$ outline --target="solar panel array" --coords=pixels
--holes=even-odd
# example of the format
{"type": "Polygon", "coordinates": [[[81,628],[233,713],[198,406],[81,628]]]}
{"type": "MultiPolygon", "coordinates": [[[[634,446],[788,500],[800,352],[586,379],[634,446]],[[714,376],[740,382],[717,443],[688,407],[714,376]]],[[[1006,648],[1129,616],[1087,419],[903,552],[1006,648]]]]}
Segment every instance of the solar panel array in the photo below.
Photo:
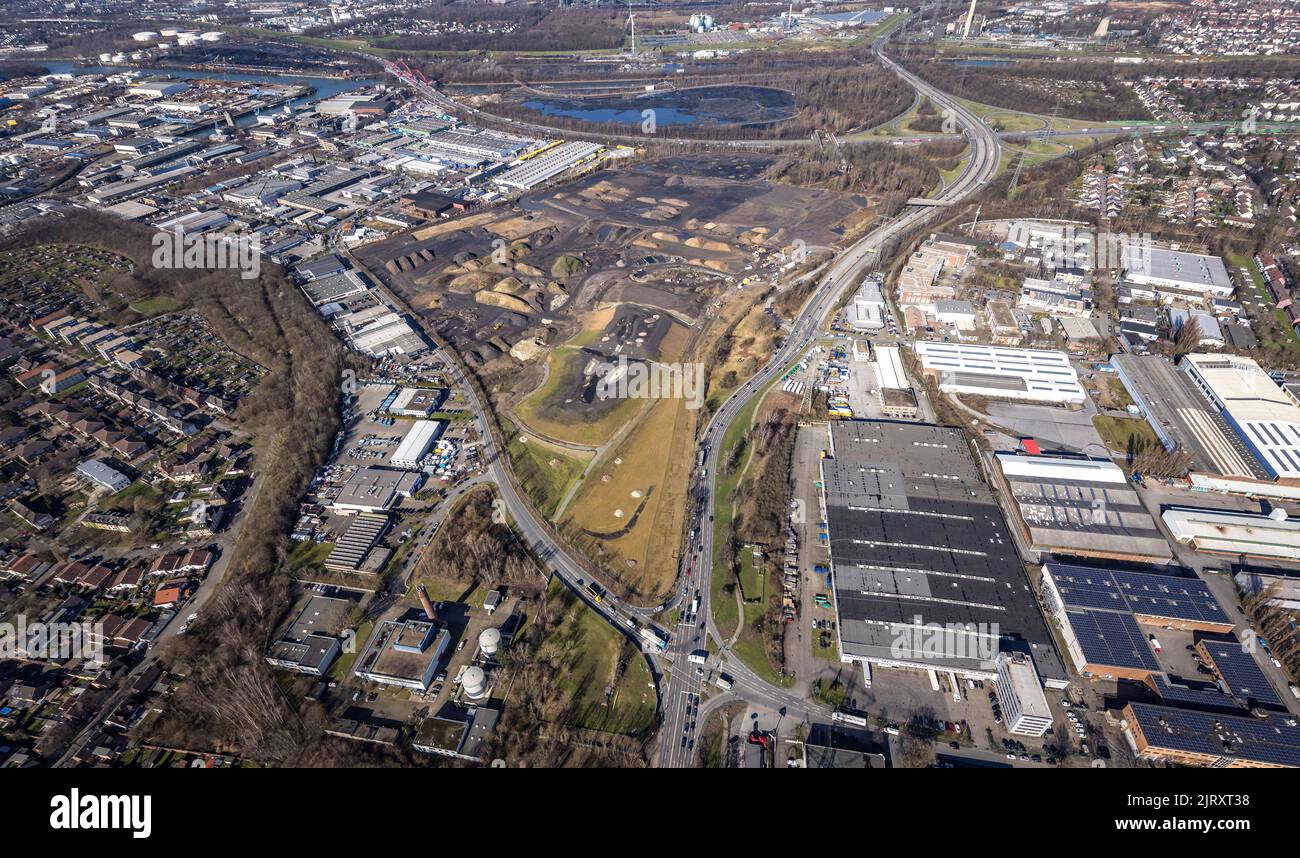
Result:
{"type": "Polygon", "coordinates": [[[1227,716],[1132,702],[1132,710],[1149,747],[1289,767],[1300,767],[1300,728],[1287,726],[1272,719],[1227,716]]]}
{"type": "Polygon", "coordinates": [[[1257,705],[1275,708],[1286,708],[1251,653],[1243,651],[1240,643],[1234,641],[1222,642],[1203,640],[1201,644],[1209,655],[1214,667],[1222,677],[1230,694],[1237,698],[1257,705]]]}
{"type": "Polygon", "coordinates": [[[1154,574],[1051,564],[1049,570],[1067,608],[1115,610],[1186,621],[1231,624],[1230,620],[1203,582],[1198,579],[1154,574]]]}
{"type": "Polygon", "coordinates": [[[1136,613],[1194,621],[1231,624],[1230,620],[1204,582],[1198,578],[1170,576],[1136,572],[1114,571],[1112,575],[1132,610],[1136,613]]]}
{"type": "Polygon", "coordinates": [[[1130,614],[1095,611],[1068,611],[1067,615],[1072,628],[1088,663],[1156,672],[1160,667],[1146,638],[1130,614]]]}

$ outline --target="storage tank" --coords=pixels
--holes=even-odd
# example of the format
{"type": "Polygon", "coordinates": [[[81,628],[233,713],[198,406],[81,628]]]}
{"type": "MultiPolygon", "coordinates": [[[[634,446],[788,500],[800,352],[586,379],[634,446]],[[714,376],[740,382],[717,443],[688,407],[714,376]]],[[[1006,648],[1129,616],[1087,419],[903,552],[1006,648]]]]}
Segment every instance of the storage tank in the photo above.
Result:
{"type": "Polygon", "coordinates": [[[142,31],[133,34],[132,39],[138,42],[151,42],[157,40],[161,34],[153,31],[142,31]]]}
{"type": "Polygon", "coordinates": [[[98,54],[98,58],[101,63],[107,63],[111,61],[113,56],[111,53],[106,52],[98,54]]]}
{"type": "Polygon", "coordinates": [[[162,28],[160,31],[161,36],[169,38],[174,37],[181,31],[178,28],[173,27],[169,28],[162,28]]]}
{"type": "Polygon", "coordinates": [[[180,33],[177,37],[178,44],[184,46],[196,45],[199,40],[199,35],[192,33],[180,33]]]}
{"type": "Polygon", "coordinates": [[[483,630],[480,634],[478,639],[481,652],[486,657],[494,657],[500,648],[501,635],[499,629],[490,627],[483,630]]]}
{"type": "Polygon", "coordinates": [[[225,33],[218,31],[209,31],[201,34],[200,38],[206,42],[217,42],[223,40],[225,33]]]}
{"type": "Polygon", "coordinates": [[[461,685],[465,695],[471,699],[479,699],[484,695],[486,688],[486,675],[482,668],[475,666],[470,666],[462,676],[461,685]]]}

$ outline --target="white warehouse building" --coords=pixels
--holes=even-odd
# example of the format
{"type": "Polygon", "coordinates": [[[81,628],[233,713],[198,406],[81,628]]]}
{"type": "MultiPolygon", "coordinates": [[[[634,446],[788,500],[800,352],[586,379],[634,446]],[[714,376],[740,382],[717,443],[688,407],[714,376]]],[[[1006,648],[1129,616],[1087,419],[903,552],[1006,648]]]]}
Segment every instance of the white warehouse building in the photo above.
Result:
{"type": "Polygon", "coordinates": [[[438,439],[446,425],[444,421],[421,419],[415,420],[389,461],[395,467],[413,470],[420,468],[420,463],[438,439]]]}
{"type": "Polygon", "coordinates": [[[885,327],[885,300],[881,292],[879,279],[869,278],[864,280],[849,306],[847,314],[849,326],[855,331],[879,331],[885,327]]]}
{"type": "Polygon", "coordinates": [[[1183,356],[1178,366],[1190,378],[1197,389],[1229,425],[1273,479],[1292,486],[1300,485],[1300,407],[1287,390],[1280,386],[1253,359],[1243,356],[1194,353],[1183,356]]]}
{"type": "Polygon", "coordinates": [[[1064,405],[1083,404],[1086,400],[1086,393],[1070,363],[1068,355],[1060,351],[1024,349],[985,345],[929,341],[918,341],[913,345],[924,372],[935,377],[941,391],[1064,405]]]}
{"type": "Polygon", "coordinates": [[[1221,257],[1172,250],[1140,244],[1126,244],[1121,249],[1120,265],[1127,281],[1181,291],[1229,298],[1235,289],[1221,257]]]}

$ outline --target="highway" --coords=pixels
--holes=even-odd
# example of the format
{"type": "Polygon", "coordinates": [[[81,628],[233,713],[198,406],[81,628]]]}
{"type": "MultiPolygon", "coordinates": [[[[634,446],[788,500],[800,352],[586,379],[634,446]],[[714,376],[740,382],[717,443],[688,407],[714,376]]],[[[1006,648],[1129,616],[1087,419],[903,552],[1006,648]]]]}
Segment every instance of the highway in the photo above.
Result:
{"type": "MultiPolygon", "coordinates": [[[[693,494],[700,502],[695,535],[682,566],[694,571],[681,577],[672,602],[679,606],[679,621],[662,656],[669,666],[664,677],[655,659],[648,654],[653,674],[659,678],[661,726],[657,763],[660,767],[689,767],[692,762],[703,687],[724,672],[734,683],[727,694],[713,699],[740,699],[803,719],[829,716],[829,712],[757,675],[729,651],[729,643],[714,625],[709,599],[712,568],[714,498],[718,459],[718,442],[752,398],[761,391],[814,343],[844,288],[855,286],[857,276],[872,264],[882,245],[937,216],[935,207],[912,205],[839,254],[825,269],[817,287],[791,325],[787,339],[765,366],[718,409],[700,438],[705,476],[697,481],[693,494]],[[687,660],[692,652],[707,649],[708,637],[716,643],[715,652],[703,666],[687,660]],[[697,611],[690,608],[698,597],[697,611]]],[[[521,495],[491,428],[490,415],[453,355],[438,351],[462,391],[484,437],[482,454],[509,518],[543,565],[589,604],[603,619],[640,644],[636,628],[651,624],[654,610],[625,605],[609,593],[597,599],[584,589],[592,579],[587,567],[550,529],[521,495]]],[[[950,110],[972,152],[964,172],[935,198],[954,203],[974,193],[996,173],[1002,149],[998,136],[980,117],[882,54],[883,38],[872,47],[877,59],[941,109],[950,110]]],[[[388,69],[448,111],[490,118],[485,114],[458,104],[429,85],[403,74],[390,64],[388,69]]],[[[527,132],[558,133],[553,129],[512,122],[514,127],[527,132]]]]}
{"type": "MultiPolygon", "coordinates": [[[[730,149],[762,150],[819,145],[811,138],[777,139],[715,140],[648,135],[589,132],[560,128],[498,115],[458,102],[429,83],[420,80],[394,63],[385,62],[385,70],[415,89],[449,115],[520,134],[563,139],[589,139],[597,142],[642,145],[652,142],[685,146],[730,149]]],[[[1024,131],[995,131],[957,103],[955,99],[946,99],[943,104],[971,115],[986,128],[989,138],[1017,142],[1044,137],[1137,136],[1184,133],[1203,134],[1240,127],[1240,121],[1183,122],[1135,120],[1128,124],[1116,122],[1073,128],[1052,129],[1046,126],[1049,118],[1025,113],[1046,123],[1043,128],[1024,131]]],[[[839,144],[918,144],[969,139],[968,127],[959,122],[963,129],[961,134],[848,135],[837,138],[839,144]]],[[[876,56],[924,95],[939,92],[882,55],[879,50],[887,35],[872,46],[876,56]]],[[[1260,133],[1295,133],[1300,131],[1300,122],[1258,122],[1260,133]]]]}
{"type": "MultiPolygon", "coordinates": [[[[720,655],[710,658],[705,673],[723,671],[736,682],[730,692],[746,700],[778,710],[800,710],[819,715],[819,708],[760,678],[730,653],[728,642],[715,627],[709,602],[711,577],[713,570],[714,520],[720,443],[739,413],[792,363],[813,345],[844,288],[856,287],[857,276],[871,265],[883,244],[936,216],[934,207],[911,206],[848,248],[829,265],[816,288],[792,324],[788,337],[764,367],[721,405],[701,435],[702,469],[694,494],[701,500],[697,536],[691,543],[688,559],[695,572],[684,584],[699,601],[698,617],[690,625],[704,628],[717,643],[720,655]]],[[[694,760],[695,718],[693,702],[701,680],[696,666],[685,661],[689,653],[704,646],[680,625],[669,648],[674,667],[661,697],[663,716],[657,763],[659,767],[689,767],[694,760]]],[[[950,110],[973,150],[964,172],[939,195],[939,199],[956,202],[979,190],[997,171],[1002,147],[997,136],[984,121],[956,101],[909,72],[882,54],[883,39],[872,48],[881,62],[942,109],[950,110]]],[[[683,614],[690,601],[682,599],[683,614]]]]}

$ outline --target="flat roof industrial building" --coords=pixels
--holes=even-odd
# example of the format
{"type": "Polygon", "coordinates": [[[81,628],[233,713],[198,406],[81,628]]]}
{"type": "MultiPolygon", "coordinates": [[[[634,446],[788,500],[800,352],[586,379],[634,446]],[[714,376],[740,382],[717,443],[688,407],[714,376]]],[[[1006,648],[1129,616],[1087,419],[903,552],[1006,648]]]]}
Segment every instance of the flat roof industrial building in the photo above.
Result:
{"type": "Polygon", "coordinates": [[[315,676],[323,676],[341,651],[339,637],[346,627],[346,622],[354,603],[347,600],[312,594],[298,603],[296,613],[280,636],[268,649],[266,661],[273,666],[315,676]]]}
{"type": "Polygon", "coordinates": [[[405,416],[426,418],[435,411],[449,393],[446,389],[432,389],[404,387],[397,392],[387,409],[390,413],[405,416]]]}
{"type": "Polygon", "coordinates": [[[916,341],[914,348],[923,370],[934,377],[941,391],[980,395],[989,397],[1063,404],[1082,404],[1086,399],[1086,394],[1065,352],[930,341],[916,341]]]}
{"type": "Polygon", "coordinates": [[[1179,365],[1214,409],[1218,410],[1271,478],[1289,485],[1300,486],[1300,407],[1290,393],[1273,381],[1252,358],[1231,355],[1189,354],[1184,356],[1179,365]]]}
{"type": "Polygon", "coordinates": [[[398,447],[391,456],[390,462],[395,467],[413,470],[419,468],[421,462],[437,440],[446,426],[445,421],[438,420],[418,419],[413,421],[398,447]]]}
{"type": "Polygon", "coordinates": [[[1249,595],[1263,594],[1271,606],[1292,611],[1300,611],[1300,576],[1295,573],[1285,574],[1278,570],[1263,570],[1251,568],[1242,568],[1234,574],[1234,580],[1241,591],[1249,595]]]}
{"type": "Polygon", "coordinates": [[[1188,456],[1189,471],[1223,476],[1265,479],[1267,474],[1229,426],[1198,391],[1186,373],[1178,371],[1167,358],[1156,355],[1115,354],[1110,360],[1121,382],[1165,448],[1171,452],[1180,450],[1188,456]]]}
{"type": "Polygon", "coordinates": [[[528,190],[564,172],[581,162],[603,151],[605,146],[585,141],[573,141],[564,144],[549,152],[522,163],[496,176],[493,181],[502,186],[518,190],[528,190]]]}
{"type": "Polygon", "coordinates": [[[1227,297],[1233,293],[1234,286],[1221,257],[1179,251],[1133,243],[1122,246],[1120,259],[1125,278],[1136,283],[1167,287],[1184,291],[1227,297]]]}
{"type": "Polygon", "coordinates": [[[448,630],[426,619],[418,618],[386,620],[380,624],[357,663],[356,675],[368,681],[423,691],[427,690],[439,666],[447,652],[450,636],[448,630]]]}
{"type": "Polygon", "coordinates": [[[1022,651],[1030,654],[1047,685],[1066,681],[1064,666],[1046,626],[997,503],[981,477],[961,429],[916,423],[840,420],[829,423],[830,456],[821,461],[824,508],[828,526],[841,658],[845,661],[875,662],[883,665],[957,671],[992,678],[996,675],[993,661],[999,651],[1022,651]]]}
{"type": "Polygon", "coordinates": [[[1259,707],[1285,711],[1286,707],[1278,693],[1273,687],[1256,661],[1253,653],[1245,650],[1240,642],[1234,639],[1222,640],[1202,639],[1195,644],[1197,651],[1212,670],[1226,692],[1251,708],[1259,707]]]}
{"type": "Polygon", "coordinates": [[[402,498],[411,496],[418,488],[421,478],[417,473],[373,467],[359,468],[343,485],[332,501],[334,511],[346,514],[362,512],[379,513],[398,505],[402,498]]]}
{"type": "Polygon", "coordinates": [[[1300,768],[1300,728],[1277,719],[1261,719],[1250,717],[1236,717],[1140,703],[1128,703],[1123,710],[1123,719],[1139,756],[1175,764],[1221,768],[1300,768]]]}
{"type": "Polygon", "coordinates": [[[1233,624],[1204,583],[1197,577],[1052,563],[1043,566],[1040,588],[1043,604],[1056,621],[1076,671],[1085,675],[1124,678],[1145,681],[1162,670],[1143,626],[1218,633],[1231,632],[1233,624]]]}
{"type": "Polygon", "coordinates": [[[995,455],[999,477],[1016,503],[1020,530],[1034,551],[1147,562],[1168,560],[1172,555],[1168,544],[1121,469],[1111,461],[1078,457],[999,453],[995,455]]]}
{"type": "Polygon", "coordinates": [[[1174,540],[1202,552],[1263,559],[1273,562],[1300,563],[1300,519],[1290,518],[1283,509],[1277,508],[1270,514],[1231,510],[1171,506],[1162,510],[1162,519],[1174,540]]]}

